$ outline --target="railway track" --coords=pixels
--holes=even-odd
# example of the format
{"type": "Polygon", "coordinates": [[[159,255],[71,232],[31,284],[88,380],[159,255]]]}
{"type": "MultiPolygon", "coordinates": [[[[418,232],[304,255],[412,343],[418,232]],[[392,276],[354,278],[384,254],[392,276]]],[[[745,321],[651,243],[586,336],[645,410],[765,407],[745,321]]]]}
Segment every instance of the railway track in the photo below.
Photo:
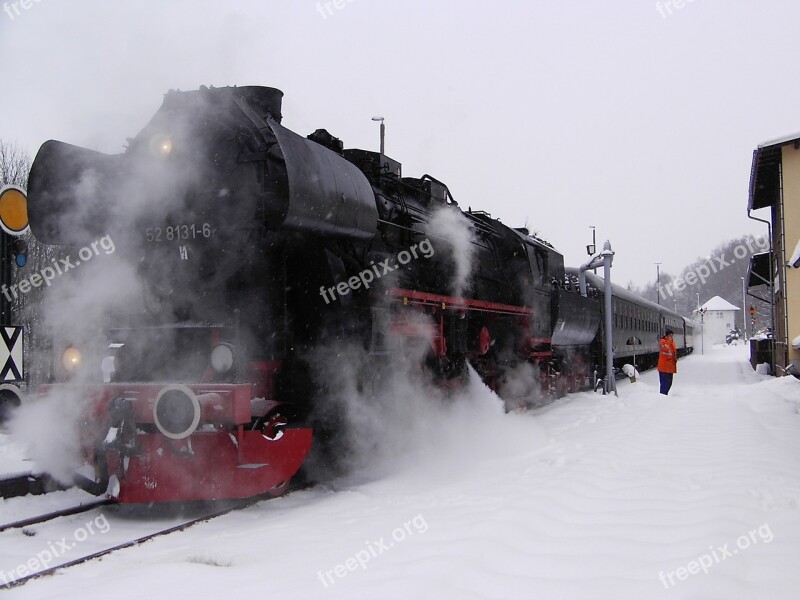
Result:
{"type": "MultiPolygon", "coordinates": [[[[152,539],[187,529],[199,523],[205,522],[251,505],[262,498],[250,499],[222,509],[190,519],[182,523],[162,529],[89,553],[68,561],[7,581],[0,586],[0,590],[9,589],[23,585],[32,580],[51,575],[60,570],[88,562],[120,550],[136,546],[152,539]]],[[[96,504],[90,508],[96,508],[96,504]]]]}
{"type": "MultiPolygon", "coordinates": [[[[92,551],[80,556],[34,572],[16,577],[11,573],[0,571],[0,590],[9,589],[23,585],[32,580],[51,575],[60,570],[85,563],[120,550],[136,546],[158,537],[185,530],[195,525],[248,507],[258,502],[273,497],[268,494],[239,501],[227,501],[225,506],[167,527],[128,539],[101,549],[92,551]]],[[[25,528],[51,523],[59,519],[83,513],[108,505],[116,506],[109,498],[90,503],[0,526],[0,533],[22,528],[25,534],[25,528]]],[[[285,494],[308,488],[311,484],[304,483],[286,490],[285,494]]],[[[52,539],[58,538],[63,529],[55,533],[52,539]]],[[[20,557],[21,565],[28,564],[20,557]]],[[[35,552],[27,556],[38,556],[35,552]]],[[[35,535],[35,531],[26,535],[35,535]]],[[[48,537],[48,531],[42,537],[48,537]]]]}
{"type": "Polygon", "coordinates": [[[113,503],[110,499],[102,499],[97,501],[79,505],[24,519],[9,523],[4,525],[0,525],[0,533],[7,530],[26,527],[44,523],[57,518],[83,513],[98,507],[113,503]]]}

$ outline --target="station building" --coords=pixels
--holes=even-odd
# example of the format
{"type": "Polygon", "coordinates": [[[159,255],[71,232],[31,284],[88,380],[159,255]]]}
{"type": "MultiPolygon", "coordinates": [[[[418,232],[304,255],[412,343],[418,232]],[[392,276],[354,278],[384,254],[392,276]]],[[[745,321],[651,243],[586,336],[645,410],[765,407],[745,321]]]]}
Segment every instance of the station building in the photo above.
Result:
{"type": "Polygon", "coordinates": [[[726,343],[726,338],[733,330],[738,328],[739,319],[736,314],[741,309],[719,296],[715,296],[695,311],[694,320],[700,324],[700,335],[704,336],[702,343],[712,345],[726,343]],[[702,320],[699,314],[702,309],[702,320]]]}
{"type": "Polygon", "coordinates": [[[768,351],[773,373],[777,375],[791,374],[800,377],[800,134],[795,134],[759,145],[753,155],[747,209],[749,218],[764,222],[768,228],[771,244],[770,251],[752,256],[747,276],[748,294],[766,301],[771,305],[772,339],[762,341],[759,348],[757,339],[751,346],[751,353],[768,351]]]}

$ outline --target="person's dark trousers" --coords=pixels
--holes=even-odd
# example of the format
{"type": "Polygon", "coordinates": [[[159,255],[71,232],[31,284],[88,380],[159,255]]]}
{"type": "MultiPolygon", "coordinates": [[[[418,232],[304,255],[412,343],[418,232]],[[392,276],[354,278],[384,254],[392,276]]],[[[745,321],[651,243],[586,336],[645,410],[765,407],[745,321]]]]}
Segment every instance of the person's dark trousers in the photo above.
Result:
{"type": "Polygon", "coordinates": [[[660,394],[667,395],[672,385],[673,379],[673,373],[667,373],[659,371],[660,387],[660,394]]]}

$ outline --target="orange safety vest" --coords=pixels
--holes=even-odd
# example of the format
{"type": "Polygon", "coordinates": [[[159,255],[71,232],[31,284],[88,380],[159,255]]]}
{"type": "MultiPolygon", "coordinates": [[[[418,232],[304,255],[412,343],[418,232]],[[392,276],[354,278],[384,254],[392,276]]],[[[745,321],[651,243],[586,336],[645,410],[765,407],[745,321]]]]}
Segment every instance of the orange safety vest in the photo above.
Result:
{"type": "Polygon", "coordinates": [[[660,349],[657,369],[661,372],[668,373],[677,373],[677,358],[676,347],[673,341],[665,337],[660,340],[660,349]]]}

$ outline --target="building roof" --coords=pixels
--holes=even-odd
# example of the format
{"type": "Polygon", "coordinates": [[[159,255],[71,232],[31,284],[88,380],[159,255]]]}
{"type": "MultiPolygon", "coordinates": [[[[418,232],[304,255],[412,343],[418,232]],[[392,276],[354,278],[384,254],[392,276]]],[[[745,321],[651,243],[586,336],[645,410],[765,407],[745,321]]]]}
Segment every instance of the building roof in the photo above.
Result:
{"type": "Polygon", "coordinates": [[[755,210],[775,205],[780,198],[780,168],[782,156],[781,148],[792,143],[796,149],[800,148],[800,133],[794,133],[759,144],[753,154],[748,195],[748,211],[755,210]]]}
{"type": "Polygon", "coordinates": [[[715,296],[700,307],[710,311],[736,311],[740,310],[740,308],[728,302],[719,296],[715,296]]]}
{"type": "Polygon", "coordinates": [[[778,138],[766,141],[758,145],[758,148],[768,148],[778,146],[782,146],[796,141],[800,141],[800,132],[796,132],[796,133],[785,135],[778,138]]]}

